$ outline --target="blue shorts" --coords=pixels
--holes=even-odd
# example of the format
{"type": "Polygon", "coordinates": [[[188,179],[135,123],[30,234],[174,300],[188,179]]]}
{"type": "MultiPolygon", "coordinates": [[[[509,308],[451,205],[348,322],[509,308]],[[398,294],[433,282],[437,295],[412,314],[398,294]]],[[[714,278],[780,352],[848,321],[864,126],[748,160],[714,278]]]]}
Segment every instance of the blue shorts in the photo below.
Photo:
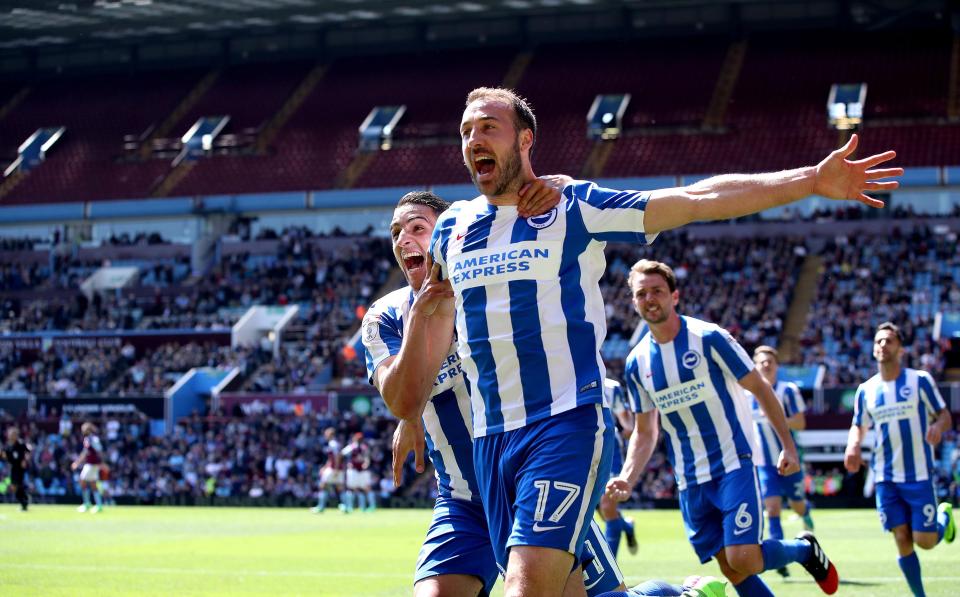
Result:
{"type": "Polygon", "coordinates": [[[476,438],[474,444],[474,463],[497,564],[506,570],[509,548],[518,545],[548,547],[570,552],[579,564],[584,542],[594,511],[603,493],[614,441],[614,426],[610,411],[598,404],[589,404],[530,424],[518,429],[476,438]]]}
{"type": "Polygon", "coordinates": [[[805,501],[804,476],[802,471],[786,476],[781,476],[776,466],[766,466],[758,466],[757,470],[763,498],[784,497],[793,502],[805,501]]]}
{"type": "Polygon", "coordinates": [[[619,433],[615,433],[615,443],[612,455],[610,473],[609,477],[612,478],[620,475],[624,462],[624,453],[623,449],[624,447],[619,433]]]}
{"type": "Polygon", "coordinates": [[[615,591],[623,582],[623,576],[604,536],[596,522],[592,520],[584,543],[582,559],[584,582],[588,597],[594,597],[603,593],[615,591]]]}
{"type": "Polygon", "coordinates": [[[723,475],[720,479],[688,487],[680,493],[679,499],[681,512],[688,538],[702,563],[706,563],[727,545],[760,544],[763,531],[762,510],[759,485],[755,468],[749,457],[741,460],[741,468],[723,475]]]}
{"type": "Polygon", "coordinates": [[[886,482],[876,482],[876,502],[882,526],[885,530],[890,531],[896,527],[910,523],[912,530],[920,532],[937,532],[937,502],[932,481],[925,481],[904,483],[886,482]]]}
{"type": "Polygon", "coordinates": [[[418,557],[414,583],[430,577],[448,574],[457,574],[474,576],[480,579],[488,595],[496,582],[498,571],[491,546],[484,512],[481,504],[441,496],[436,499],[433,520],[418,557]]]}

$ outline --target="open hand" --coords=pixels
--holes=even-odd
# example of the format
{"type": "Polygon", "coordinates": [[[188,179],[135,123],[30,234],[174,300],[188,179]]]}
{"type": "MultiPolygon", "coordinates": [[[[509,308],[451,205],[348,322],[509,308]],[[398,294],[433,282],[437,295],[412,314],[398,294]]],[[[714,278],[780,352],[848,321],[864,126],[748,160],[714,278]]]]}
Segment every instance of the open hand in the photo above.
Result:
{"type": "Polygon", "coordinates": [[[879,208],[884,207],[884,202],[866,195],[866,191],[890,191],[899,187],[899,182],[895,181],[880,182],[878,180],[903,175],[903,168],[887,168],[875,169],[875,167],[896,157],[896,151],[888,151],[855,161],[846,159],[857,149],[859,141],[858,135],[854,134],[844,146],[834,151],[816,166],[816,176],[813,193],[830,199],[841,200],[856,200],[870,207],[879,208]]]}

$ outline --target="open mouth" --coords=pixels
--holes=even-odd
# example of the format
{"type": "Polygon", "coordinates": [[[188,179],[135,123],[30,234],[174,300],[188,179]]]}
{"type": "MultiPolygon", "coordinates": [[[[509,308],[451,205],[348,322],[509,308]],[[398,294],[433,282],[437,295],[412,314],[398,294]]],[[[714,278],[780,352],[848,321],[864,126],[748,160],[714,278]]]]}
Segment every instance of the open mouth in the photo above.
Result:
{"type": "Polygon", "coordinates": [[[425,262],[424,256],[418,252],[415,251],[403,254],[402,257],[405,269],[409,272],[413,272],[423,267],[425,262]]]}
{"type": "Polygon", "coordinates": [[[479,178],[480,177],[485,177],[493,172],[496,165],[495,158],[488,156],[479,156],[474,161],[474,166],[479,178]]]}

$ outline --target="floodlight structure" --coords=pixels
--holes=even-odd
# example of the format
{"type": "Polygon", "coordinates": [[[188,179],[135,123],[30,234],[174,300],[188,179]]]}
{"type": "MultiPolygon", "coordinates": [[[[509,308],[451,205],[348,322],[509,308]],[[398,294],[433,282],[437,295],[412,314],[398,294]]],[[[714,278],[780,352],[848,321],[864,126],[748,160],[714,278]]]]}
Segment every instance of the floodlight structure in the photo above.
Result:
{"type": "Polygon", "coordinates": [[[171,164],[175,167],[185,160],[190,161],[196,160],[209,153],[213,148],[213,142],[230,120],[230,116],[205,116],[197,120],[194,124],[181,138],[182,146],[181,151],[171,164]]]}
{"type": "Polygon", "coordinates": [[[378,106],[374,107],[359,128],[360,139],[359,144],[360,151],[371,152],[382,150],[389,150],[392,146],[392,136],[396,127],[406,110],[405,104],[397,106],[378,106]]]}
{"type": "Polygon", "coordinates": [[[46,154],[63,135],[66,130],[63,126],[58,127],[39,128],[18,147],[18,157],[4,170],[4,176],[10,176],[16,171],[26,172],[38,166],[44,161],[46,154]]]}
{"type": "Polygon", "coordinates": [[[837,130],[857,130],[862,123],[867,89],[867,83],[850,83],[846,84],[832,84],[827,103],[828,126],[837,130]]]}
{"type": "Polygon", "coordinates": [[[587,116],[587,138],[593,140],[609,140],[616,139],[622,134],[622,118],[631,98],[631,94],[602,94],[596,96],[587,116]]]}

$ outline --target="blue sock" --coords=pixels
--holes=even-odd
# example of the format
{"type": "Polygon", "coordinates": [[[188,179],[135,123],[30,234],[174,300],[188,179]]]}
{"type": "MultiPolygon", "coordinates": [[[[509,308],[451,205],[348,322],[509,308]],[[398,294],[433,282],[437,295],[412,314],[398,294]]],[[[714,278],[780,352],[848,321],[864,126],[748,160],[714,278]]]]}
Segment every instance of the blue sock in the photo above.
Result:
{"type": "Polygon", "coordinates": [[[90,490],[86,488],[85,487],[82,491],[83,505],[87,507],[91,506],[90,505],[90,490]]]}
{"type": "Polygon", "coordinates": [[[938,543],[942,541],[947,527],[949,523],[949,517],[946,511],[940,511],[937,516],[937,527],[938,543]]]}
{"type": "Polygon", "coordinates": [[[684,590],[682,586],[671,584],[664,581],[655,580],[651,580],[640,584],[627,590],[627,592],[621,594],[627,597],[678,597],[682,595],[684,590]]]}
{"type": "Polygon", "coordinates": [[[371,490],[367,492],[368,507],[370,511],[376,510],[376,504],[377,506],[375,493],[371,490]]]}
{"type": "Polygon", "coordinates": [[[784,537],[780,516],[768,516],[768,522],[769,526],[768,537],[775,540],[782,540],[784,537]]]}
{"type": "Polygon", "coordinates": [[[358,509],[362,511],[366,509],[366,495],[364,491],[359,491],[356,493],[356,497],[358,505],[358,509]]]}
{"type": "Polygon", "coordinates": [[[804,540],[783,540],[779,541],[771,539],[767,539],[761,545],[761,549],[764,562],[764,570],[775,570],[794,562],[801,563],[807,560],[810,556],[812,552],[812,545],[808,542],[804,540]]]}
{"type": "Polygon", "coordinates": [[[318,499],[317,508],[320,510],[324,510],[326,507],[327,499],[328,495],[326,490],[320,490],[318,499]]]}
{"type": "Polygon", "coordinates": [[[734,587],[740,597],[775,597],[774,594],[759,576],[754,575],[748,577],[739,584],[734,587]]]}
{"type": "Polygon", "coordinates": [[[607,542],[614,557],[617,556],[621,535],[623,531],[624,522],[621,516],[613,520],[606,521],[605,533],[604,534],[607,542]]]}
{"type": "Polygon", "coordinates": [[[906,579],[909,586],[915,597],[925,597],[921,575],[921,568],[919,560],[915,551],[909,555],[898,558],[898,563],[906,579]]]}
{"type": "Polygon", "coordinates": [[[100,491],[94,491],[93,494],[95,502],[98,507],[102,507],[102,495],[100,491]]]}

